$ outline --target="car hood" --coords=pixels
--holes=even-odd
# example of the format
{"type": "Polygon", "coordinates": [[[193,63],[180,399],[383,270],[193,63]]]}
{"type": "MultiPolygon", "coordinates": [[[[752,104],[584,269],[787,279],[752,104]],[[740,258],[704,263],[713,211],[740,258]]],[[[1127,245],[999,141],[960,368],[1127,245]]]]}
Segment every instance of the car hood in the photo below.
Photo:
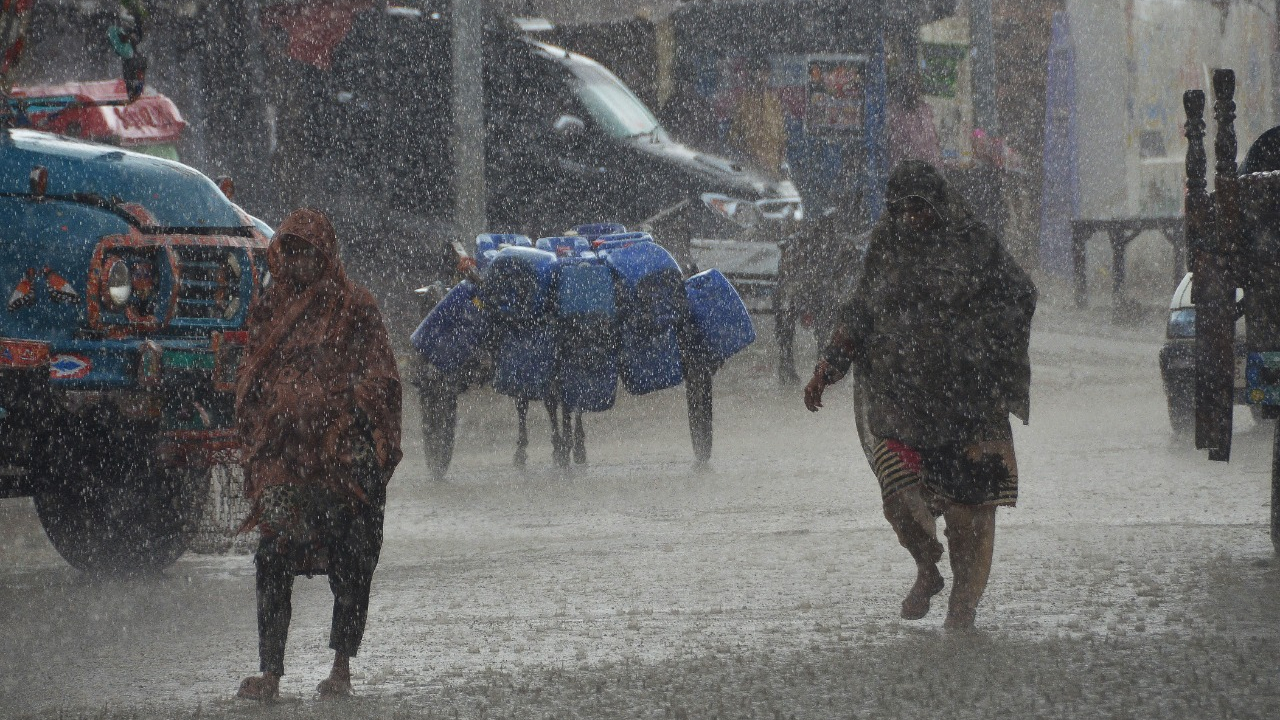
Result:
{"type": "Polygon", "coordinates": [[[45,167],[48,172],[47,196],[92,198],[131,216],[144,228],[169,229],[208,229],[245,227],[246,221],[212,181],[197,171],[182,164],[109,146],[77,141],[37,131],[11,130],[0,141],[0,194],[20,196],[30,194],[30,175],[34,166],[45,167]]]}
{"type": "Polygon", "coordinates": [[[788,179],[772,179],[761,172],[731,159],[692,148],[671,138],[662,130],[658,130],[652,135],[644,135],[624,140],[638,152],[679,169],[687,176],[694,190],[700,193],[706,192],[719,193],[751,201],[781,199],[799,201],[799,194],[794,184],[788,179]]]}

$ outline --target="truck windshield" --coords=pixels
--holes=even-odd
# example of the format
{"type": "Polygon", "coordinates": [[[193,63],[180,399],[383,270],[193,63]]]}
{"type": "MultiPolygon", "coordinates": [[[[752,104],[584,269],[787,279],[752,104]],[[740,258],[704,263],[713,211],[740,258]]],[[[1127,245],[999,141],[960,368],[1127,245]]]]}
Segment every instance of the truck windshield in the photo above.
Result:
{"type": "Polygon", "coordinates": [[[652,133],[660,128],[659,122],[649,109],[612,73],[600,66],[588,63],[573,63],[571,67],[575,78],[575,92],[595,122],[610,136],[624,138],[646,135],[652,133]]]}

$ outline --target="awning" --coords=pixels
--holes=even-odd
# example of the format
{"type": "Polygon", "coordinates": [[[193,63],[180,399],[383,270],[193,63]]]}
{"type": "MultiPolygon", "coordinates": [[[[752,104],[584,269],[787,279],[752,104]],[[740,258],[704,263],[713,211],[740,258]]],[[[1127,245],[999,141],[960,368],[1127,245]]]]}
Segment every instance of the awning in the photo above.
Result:
{"type": "Polygon", "coordinates": [[[186,124],[175,104],[167,97],[149,89],[133,103],[128,104],[123,80],[106,80],[63,84],[13,87],[11,97],[26,99],[32,128],[88,140],[130,147],[173,143],[178,140],[186,124]],[[63,110],[70,102],[80,106],[63,110]],[[48,100],[47,104],[41,106],[41,99],[48,100]],[[111,106],[98,103],[117,103],[111,106]]]}

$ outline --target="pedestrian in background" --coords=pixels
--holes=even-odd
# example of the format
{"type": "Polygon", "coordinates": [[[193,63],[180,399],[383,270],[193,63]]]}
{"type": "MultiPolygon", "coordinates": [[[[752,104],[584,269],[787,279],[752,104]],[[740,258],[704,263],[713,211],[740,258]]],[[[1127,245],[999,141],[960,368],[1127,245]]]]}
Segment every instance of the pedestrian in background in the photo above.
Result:
{"type": "Polygon", "coordinates": [[[939,166],[943,161],[933,112],[924,95],[919,71],[911,66],[898,71],[889,81],[887,111],[888,148],[891,167],[896,167],[903,161],[910,159],[920,160],[939,166]]]}
{"type": "Polygon", "coordinates": [[[386,485],[401,456],[401,386],[393,352],[373,296],[346,276],[339,256],[335,231],[326,215],[305,208],[292,213],[280,227],[267,252],[272,281],[249,312],[250,339],[236,389],[236,414],[245,451],[246,491],[254,506],[242,529],[259,528],[261,537],[255,557],[261,675],[244,679],[237,695],[266,702],[277,698],[291,613],[291,594],[295,574],[327,573],[334,599],[330,646],[335,652],[331,675],[316,688],[323,699],[351,695],[349,659],[357,654],[365,628],[372,576],[381,550],[386,485]]]}
{"type": "Polygon", "coordinates": [[[821,408],[823,391],[851,370],[857,374],[866,436],[862,438],[881,488],[885,516],[917,564],[917,577],[901,606],[901,617],[918,620],[928,614],[931,597],[943,589],[944,581],[937,566],[945,547],[937,540],[936,517],[944,516],[953,580],[945,628],[971,629],[991,570],[996,507],[1016,504],[1018,486],[1009,414],[1028,419],[1030,374],[1028,342],[1037,295],[1033,283],[931,164],[911,159],[896,167],[886,188],[889,211],[873,229],[861,276],[803,396],[811,412],[821,408]]]}
{"type": "Polygon", "coordinates": [[[786,159],[786,138],[785,115],[781,102],[770,86],[771,71],[768,59],[764,57],[751,57],[744,62],[745,82],[732,109],[728,134],[728,142],[731,148],[754,167],[773,177],[780,176],[783,164],[786,159]]]}

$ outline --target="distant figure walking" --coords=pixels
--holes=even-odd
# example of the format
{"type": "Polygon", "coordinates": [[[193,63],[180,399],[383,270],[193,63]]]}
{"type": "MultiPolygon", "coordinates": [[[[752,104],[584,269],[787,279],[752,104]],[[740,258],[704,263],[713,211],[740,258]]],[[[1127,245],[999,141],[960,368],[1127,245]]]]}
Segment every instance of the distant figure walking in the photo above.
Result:
{"type": "Polygon", "coordinates": [[[236,390],[236,413],[245,450],[246,491],[254,506],[242,529],[258,528],[262,535],[256,554],[260,675],[243,680],[237,696],[266,702],[277,698],[291,613],[291,593],[295,574],[327,573],[334,600],[330,645],[335,652],[331,675],[316,688],[323,699],[351,695],[349,659],[357,654],[365,628],[372,576],[381,550],[386,485],[401,456],[401,385],[392,349],[373,296],[346,276],[339,257],[335,230],[325,214],[305,208],[294,212],[281,225],[268,250],[268,266],[274,281],[263,292],[249,314],[250,340],[236,390]]]}
{"type": "Polygon", "coordinates": [[[754,57],[747,60],[745,83],[732,109],[728,137],[729,146],[757,169],[775,177],[780,175],[782,166],[786,158],[786,134],[784,110],[780,101],[769,85],[771,72],[768,60],[763,57],[754,57]]]}
{"type": "Polygon", "coordinates": [[[897,167],[902,161],[910,159],[922,160],[937,166],[942,163],[942,155],[932,110],[924,96],[918,71],[912,69],[900,73],[891,83],[888,95],[888,114],[887,123],[889,135],[888,149],[891,167],[897,167]]]}
{"type": "Polygon", "coordinates": [[[937,540],[936,517],[944,516],[954,584],[944,627],[959,630],[971,628],[991,570],[996,506],[1013,506],[1017,498],[1017,473],[1008,414],[1028,419],[1030,374],[1028,343],[1037,294],[1032,282],[930,163],[909,159],[895,168],[886,190],[890,210],[873,229],[862,273],[804,393],[805,405],[813,412],[822,407],[823,390],[852,370],[855,374],[860,435],[881,488],[885,516],[917,564],[917,579],[902,603],[901,616],[907,619],[922,619],[945,584],[937,566],[945,547],[937,540]]]}

